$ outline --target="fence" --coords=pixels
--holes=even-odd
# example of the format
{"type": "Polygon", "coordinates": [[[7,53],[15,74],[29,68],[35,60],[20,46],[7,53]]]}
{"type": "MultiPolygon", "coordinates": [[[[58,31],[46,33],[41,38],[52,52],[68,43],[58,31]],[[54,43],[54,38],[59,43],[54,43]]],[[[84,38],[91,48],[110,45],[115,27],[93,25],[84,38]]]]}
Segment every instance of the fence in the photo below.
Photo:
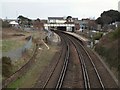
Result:
{"type": "Polygon", "coordinates": [[[2,87],[4,88],[8,86],[6,85],[8,85],[12,82],[19,78],[19,77],[24,76],[22,75],[26,73],[25,72],[29,70],[31,66],[31,64],[32,66],[35,60],[35,57],[37,53],[37,44],[34,50],[33,55],[29,61],[22,67],[13,74],[8,78],[2,82],[2,87]]]}
{"type": "Polygon", "coordinates": [[[24,44],[23,46],[18,48],[14,50],[8,51],[10,52],[4,52],[3,51],[2,56],[6,56],[11,58],[11,60],[20,59],[18,58],[22,57],[23,53],[27,50],[31,48],[32,44],[32,37],[31,35],[29,41],[24,44]]]}

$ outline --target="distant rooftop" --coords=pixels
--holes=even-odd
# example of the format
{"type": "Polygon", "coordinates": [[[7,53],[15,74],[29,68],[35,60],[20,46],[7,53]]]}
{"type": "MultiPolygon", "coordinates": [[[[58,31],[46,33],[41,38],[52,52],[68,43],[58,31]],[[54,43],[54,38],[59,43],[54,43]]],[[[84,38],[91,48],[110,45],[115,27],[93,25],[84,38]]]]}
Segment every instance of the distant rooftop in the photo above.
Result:
{"type": "MultiPolygon", "coordinates": [[[[64,17],[48,17],[48,19],[55,19],[62,20],[67,18],[64,17]]],[[[74,20],[78,20],[78,18],[71,18],[74,20]]]]}
{"type": "Polygon", "coordinates": [[[48,19],[56,19],[63,20],[65,18],[61,17],[48,17],[48,19]]]}
{"type": "Polygon", "coordinates": [[[71,18],[74,20],[78,20],[78,18],[71,18]]]}

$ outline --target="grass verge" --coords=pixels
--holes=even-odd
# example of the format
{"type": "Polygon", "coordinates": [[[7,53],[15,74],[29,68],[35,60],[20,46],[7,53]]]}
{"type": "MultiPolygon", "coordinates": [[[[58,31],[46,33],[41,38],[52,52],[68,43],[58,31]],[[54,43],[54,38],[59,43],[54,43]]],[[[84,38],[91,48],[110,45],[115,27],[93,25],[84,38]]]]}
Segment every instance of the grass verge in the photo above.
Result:
{"type": "Polygon", "coordinates": [[[50,46],[50,47],[49,51],[48,49],[43,49],[39,51],[36,57],[35,63],[27,73],[17,80],[9,85],[8,88],[29,88],[33,87],[36,82],[38,79],[40,75],[45,68],[46,67],[48,66],[55,53],[56,53],[58,49],[58,45],[57,47],[55,46],[50,46]]]}
{"type": "Polygon", "coordinates": [[[14,49],[15,49],[22,46],[25,42],[25,41],[14,40],[10,40],[8,39],[6,40],[2,40],[2,46],[1,44],[2,49],[1,47],[2,51],[2,52],[6,52],[11,50],[14,49]]]}

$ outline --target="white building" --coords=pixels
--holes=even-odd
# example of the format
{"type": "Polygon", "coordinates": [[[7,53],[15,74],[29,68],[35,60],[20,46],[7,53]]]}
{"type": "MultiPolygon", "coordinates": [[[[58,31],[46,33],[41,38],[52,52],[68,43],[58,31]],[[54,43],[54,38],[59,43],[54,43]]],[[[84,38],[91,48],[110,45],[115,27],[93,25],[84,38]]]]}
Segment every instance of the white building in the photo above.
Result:
{"type": "Polygon", "coordinates": [[[18,23],[15,21],[11,21],[8,23],[14,27],[18,27],[18,23]]]}
{"type": "Polygon", "coordinates": [[[62,17],[48,17],[48,23],[65,23],[66,21],[66,19],[62,17]]]}
{"type": "Polygon", "coordinates": [[[80,27],[80,31],[84,31],[83,30],[88,28],[89,19],[81,19],[83,20],[79,20],[80,27]]]}
{"type": "MultiPolygon", "coordinates": [[[[69,31],[74,31],[75,27],[75,26],[74,22],[67,22],[66,18],[64,17],[48,17],[48,21],[45,25],[44,23],[44,28],[47,29],[53,29],[53,28],[58,30],[69,31]]],[[[75,20],[77,21],[79,19],[75,18],[72,18],[72,21],[76,21],[75,20]]]]}
{"type": "MultiPolygon", "coordinates": [[[[48,17],[48,23],[61,23],[61,24],[65,23],[67,18],[63,17],[48,17]]],[[[78,18],[73,18],[71,17],[69,22],[78,22],[78,18]]]]}
{"type": "Polygon", "coordinates": [[[58,28],[64,31],[74,31],[75,24],[64,24],[56,23],[54,24],[50,23],[48,24],[44,24],[45,29],[49,30],[51,26],[52,27],[56,27],[58,30],[58,28]]]}

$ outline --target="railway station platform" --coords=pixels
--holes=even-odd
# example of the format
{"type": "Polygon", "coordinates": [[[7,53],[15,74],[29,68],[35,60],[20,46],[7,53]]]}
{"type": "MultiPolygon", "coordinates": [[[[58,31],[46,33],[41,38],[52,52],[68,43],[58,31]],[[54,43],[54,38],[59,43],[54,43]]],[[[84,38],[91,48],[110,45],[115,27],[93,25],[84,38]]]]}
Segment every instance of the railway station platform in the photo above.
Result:
{"type": "Polygon", "coordinates": [[[76,37],[82,41],[89,47],[89,46],[90,42],[89,44],[90,40],[76,33],[72,32],[65,32],[64,30],[64,34],[65,33],[72,35],[76,37]]]}
{"type": "Polygon", "coordinates": [[[70,32],[64,32],[66,33],[74,36],[83,41],[88,42],[90,40],[86,38],[81,36],[82,35],[80,35],[76,33],[70,32]]]}

